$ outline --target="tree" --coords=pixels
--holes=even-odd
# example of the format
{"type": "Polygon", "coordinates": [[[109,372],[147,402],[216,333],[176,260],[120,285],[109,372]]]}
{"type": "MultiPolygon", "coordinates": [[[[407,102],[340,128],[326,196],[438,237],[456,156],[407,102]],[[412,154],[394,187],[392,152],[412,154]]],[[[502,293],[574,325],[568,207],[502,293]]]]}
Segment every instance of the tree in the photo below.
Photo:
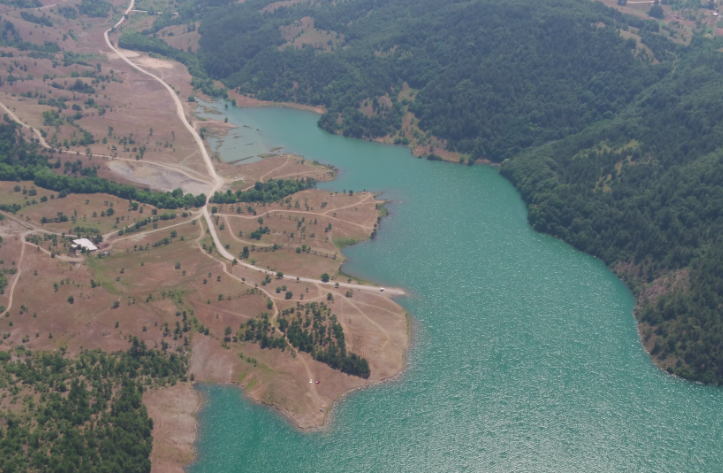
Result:
{"type": "Polygon", "coordinates": [[[0,471],[122,471],[143,472],[150,471],[151,466],[148,458],[152,449],[152,434],[153,424],[142,401],[143,387],[186,376],[186,356],[175,354],[169,356],[147,347],[135,338],[128,352],[109,353],[98,350],[84,351],[74,359],[65,357],[65,346],[57,352],[26,352],[25,360],[12,361],[4,352],[0,352],[0,378],[20,387],[26,386],[45,394],[34,399],[35,408],[21,417],[9,416],[0,436],[0,471]],[[90,387],[85,383],[95,378],[90,387]]]}
{"type": "Polygon", "coordinates": [[[325,283],[329,282],[330,278],[330,277],[327,273],[323,273],[321,276],[321,281],[325,283]]]}
{"type": "Polygon", "coordinates": [[[654,18],[661,19],[665,18],[665,14],[663,9],[660,5],[656,4],[649,9],[648,15],[654,18]]]}

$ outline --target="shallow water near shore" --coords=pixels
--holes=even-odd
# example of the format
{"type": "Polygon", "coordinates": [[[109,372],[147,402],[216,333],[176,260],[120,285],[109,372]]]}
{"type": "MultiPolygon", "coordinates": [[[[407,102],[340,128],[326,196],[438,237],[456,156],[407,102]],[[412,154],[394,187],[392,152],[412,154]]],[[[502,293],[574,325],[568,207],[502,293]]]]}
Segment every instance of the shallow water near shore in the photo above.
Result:
{"type": "MultiPolygon", "coordinates": [[[[229,123],[260,130],[267,146],[284,146],[283,152],[292,152],[342,169],[338,180],[318,186],[329,190],[369,190],[383,192],[382,197],[394,201],[376,239],[343,250],[349,258],[343,271],[389,286],[402,286],[412,295],[398,300],[413,316],[415,331],[406,369],[399,379],[351,394],[335,405],[329,426],[317,432],[300,432],[272,408],[252,404],[236,387],[201,385],[206,402],[199,414],[197,461],[187,469],[191,472],[292,471],[298,472],[401,471],[568,472],[702,472],[719,471],[723,462],[723,390],[690,383],[669,376],[655,367],[641,346],[632,312],[635,300],[623,284],[601,262],[554,239],[534,232],[526,222],[526,207],[513,187],[493,167],[468,167],[413,158],[407,149],[329,135],[316,126],[317,115],[295,109],[228,109],[229,123]]],[[[220,148],[223,158],[229,161],[242,158],[220,148]]]]}

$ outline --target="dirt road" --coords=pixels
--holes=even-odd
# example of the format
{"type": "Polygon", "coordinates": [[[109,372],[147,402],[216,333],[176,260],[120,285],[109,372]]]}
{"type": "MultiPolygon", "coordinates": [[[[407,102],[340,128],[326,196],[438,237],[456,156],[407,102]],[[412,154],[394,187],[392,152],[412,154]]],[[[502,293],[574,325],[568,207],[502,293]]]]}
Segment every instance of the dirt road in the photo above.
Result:
{"type": "MultiPolygon", "coordinates": [[[[121,59],[137,71],[156,80],[167,90],[175,105],[177,114],[184,126],[193,137],[200,151],[213,185],[212,189],[209,194],[209,198],[226,184],[226,180],[217,174],[210,156],[201,137],[188,120],[185,114],[182,103],[175,91],[164,80],[134,63],[112,44],[109,38],[109,33],[120,26],[125,21],[125,17],[133,8],[136,0],[131,0],[123,16],[112,28],[105,31],[104,37],[108,47],[121,59]]],[[[236,259],[231,253],[226,250],[219,238],[209,212],[208,206],[204,206],[203,213],[218,253],[227,260],[232,261],[236,259]]],[[[344,283],[336,283],[341,287],[359,290],[381,292],[382,288],[378,287],[344,283]]],[[[317,284],[330,284],[315,279],[303,278],[290,275],[284,275],[285,279],[307,282],[317,284]]],[[[257,270],[266,273],[270,272],[241,261],[237,261],[238,264],[253,270],[257,270]]],[[[400,289],[391,288],[386,290],[387,294],[402,295],[406,293],[400,289]]]]}

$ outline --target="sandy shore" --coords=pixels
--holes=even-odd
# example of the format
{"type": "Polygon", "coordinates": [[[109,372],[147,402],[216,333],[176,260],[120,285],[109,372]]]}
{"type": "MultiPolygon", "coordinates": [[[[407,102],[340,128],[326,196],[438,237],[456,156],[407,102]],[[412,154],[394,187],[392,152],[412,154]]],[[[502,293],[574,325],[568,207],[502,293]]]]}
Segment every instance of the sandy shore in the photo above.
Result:
{"type": "Polygon", "coordinates": [[[196,415],[201,403],[201,396],[193,387],[192,383],[179,383],[174,386],[160,389],[148,390],[143,395],[143,400],[154,423],[153,434],[153,448],[151,456],[152,473],[184,473],[184,466],[192,462],[195,456],[194,446],[197,434],[197,424],[196,415]]]}
{"type": "Polygon", "coordinates": [[[305,105],[291,102],[277,102],[265,101],[245,96],[229,90],[228,95],[229,99],[236,99],[236,106],[242,108],[267,107],[282,107],[310,111],[319,114],[327,113],[324,105],[318,106],[305,105]]]}

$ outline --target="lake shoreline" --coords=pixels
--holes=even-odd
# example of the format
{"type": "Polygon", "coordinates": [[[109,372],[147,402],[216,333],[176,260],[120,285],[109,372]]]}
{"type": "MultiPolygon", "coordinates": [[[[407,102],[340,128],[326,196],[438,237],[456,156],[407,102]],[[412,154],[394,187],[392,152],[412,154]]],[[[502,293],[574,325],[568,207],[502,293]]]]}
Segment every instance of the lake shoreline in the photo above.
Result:
{"type": "MultiPolygon", "coordinates": [[[[197,388],[200,383],[218,386],[234,386],[240,390],[240,395],[250,400],[256,405],[269,407],[278,412],[281,418],[296,430],[302,432],[327,431],[334,417],[334,411],[340,400],[354,392],[392,382],[399,379],[405,371],[408,363],[407,353],[410,347],[413,333],[413,320],[408,311],[404,310],[393,301],[392,293],[386,296],[376,295],[390,301],[403,312],[403,319],[405,339],[401,345],[395,344],[401,352],[401,361],[398,368],[389,372],[388,367],[381,371],[378,379],[373,375],[379,370],[372,367],[372,377],[368,380],[357,379],[351,387],[343,389],[341,393],[334,395],[323,410],[323,415],[320,422],[311,423],[307,420],[299,419],[299,412],[293,412],[277,402],[270,401],[264,397],[263,392],[254,391],[253,381],[249,381],[253,376],[242,375],[241,381],[208,378],[199,372],[195,373],[196,384],[191,388],[193,393],[187,393],[189,398],[194,396],[202,398],[197,403],[194,413],[195,424],[193,428],[192,458],[186,462],[176,461],[171,469],[169,460],[161,462],[163,466],[159,471],[181,471],[199,460],[197,444],[199,438],[200,420],[199,415],[207,406],[208,401],[197,388]]],[[[355,279],[362,284],[371,284],[365,279],[351,274],[347,275],[342,271],[340,266],[337,280],[349,278],[355,279]]],[[[381,226],[382,220],[389,215],[388,209],[381,207],[375,226],[375,233],[381,226]]],[[[174,413],[165,412],[159,415],[158,422],[162,424],[174,420],[174,413]]],[[[172,439],[162,433],[155,440],[158,446],[166,446],[172,439]]],[[[344,241],[343,247],[353,246],[364,241],[372,240],[373,234],[365,237],[353,239],[354,245],[348,245],[348,241],[344,241]]],[[[382,200],[377,200],[379,193],[369,193],[378,207],[389,202],[382,200]]],[[[349,299],[350,303],[358,298],[365,301],[366,297],[363,290],[361,294],[355,294],[353,299],[349,299]]],[[[207,109],[205,113],[214,113],[224,114],[224,110],[207,109]]],[[[222,127],[229,130],[238,127],[229,123],[222,127]]],[[[339,377],[354,378],[339,373],[339,377]]],[[[359,197],[368,193],[358,192],[359,197]]],[[[325,386],[329,382],[325,376],[325,386]]],[[[282,214],[283,210],[273,211],[282,214]]],[[[357,347],[357,350],[361,348],[364,353],[364,347],[357,347]]],[[[302,352],[297,355],[306,357],[302,352]]],[[[192,357],[191,365],[195,364],[192,357]]],[[[306,362],[319,363],[311,360],[306,362]]],[[[196,353],[196,347],[191,352],[196,353]]],[[[248,352],[245,347],[244,353],[248,352]]],[[[154,453],[156,448],[154,442],[154,453]]]]}
{"type": "Polygon", "coordinates": [[[516,189],[491,166],[465,168],[410,158],[409,150],[331,135],[317,128],[318,116],[286,109],[229,109],[229,119],[261,130],[264,146],[285,145],[284,151],[328,163],[342,170],[334,183],[318,185],[328,196],[343,189],[366,189],[404,207],[395,208],[377,242],[349,247],[343,271],[372,281],[405,287],[411,296],[398,301],[415,317],[400,383],[388,381],[324,409],[330,413],[323,428],[303,429],[225,388],[210,390],[195,448],[203,458],[188,470],[193,473],[223,468],[229,471],[248,470],[282,470],[295,466],[301,471],[365,471],[372,467],[367,458],[393,471],[411,467],[474,469],[483,451],[490,471],[505,471],[515,463],[500,458],[522,434],[537,446],[534,455],[524,448],[514,448],[516,457],[533,467],[558,471],[648,469],[675,471],[683,461],[667,453],[679,436],[696,429],[694,451],[706,462],[721,456],[709,448],[718,428],[694,422],[701,415],[717,419],[713,411],[720,397],[717,390],[671,380],[650,364],[650,357],[640,349],[640,336],[629,318],[635,304],[631,292],[607,266],[557,239],[536,233],[528,224],[528,210],[516,189]],[[677,424],[640,454],[628,441],[632,438],[644,439],[651,428],[673,417],[677,424]],[[561,469],[559,441],[586,455],[570,455],[561,469]],[[604,416],[605,422],[587,422],[604,416]],[[437,452],[456,452],[452,457],[437,452]]]}
{"type": "MultiPolygon", "coordinates": [[[[317,106],[307,105],[290,102],[280,102],[266,101],[242,95],[232,90],[229,90],[228,97],[228,101],[235,100],[237,108],[270,108],[274,107],[295,109],[312,112],[321,115],[327,112],[324,106],[317,106]]],[[[217,100],[207,95],[204,99],[210,102],[217,100]]]]}
{"type": "MultiPolygon", "coordinates": [[[[631,315],[636,323],[641,346],[657,367],[662,371],[677,378],[683,379],[671,373],[670,368],[676,360],[669,357],[665,359],[655,356],[651,352],[655,337],[647,337],[644,333],[646,326],[638,320],[636,313],[642,302],[642,295],[634,292],[632,286],[628,284],[624,275],[619,273],[616,266],[606,266],[611,272],[626,285],[636,299],[636,305],[631,315]]],[[[320,115],[326,112],[325,107],[315,107],[298,104],[261,101],[236,94],[245,100],[237,101],[237,106],[241,108],[274,107],[311,111],[320,115]]],[[[448,163],[469,166],[474,165],[467,162],[459,162],[461,154],[444,151],[437,151],[436,157],[432,159],[448,163]]],[[[411,156],[421,159],[431,159],[424,155],[429,154],[429,146],[423,147],[411,145],[406,147],[410,152],[411,156]]],[[[492,162],[487,159],[481,159],[474,162],[476,164],[488,166],[499,170],[501,164],[492,162]]],[[[360,139],[364,141],[369,141],[392,146],[400,146],[381,138],[376,138],[372,140],[360,139]]],[[[595,255],[584,253],[597,259],[595,255]]],[[[560,240],[567,244],[564,240],[560,240]]],[[[527,212],[529,213],[529,206],[527,212]]]]}
{"type": "MultiPolygon", "coordinates": [[[[234,383],[199,382],[191,383],[193,391],[200,400],[194,413],[195,423],[194,432],[193,457],[189,462],[175,465],[179,468],[178,472],[184,472],[195,463],[201,460],[198,454],[197,443],[200,437],[199,432],[201,423],[199,417],[204,409],[209,408],[208,396],[201,390],[197,388],[201,385],[216,386],[226,386],[234,388],[238,393],[239,397],[251,400],[255,406],[265,408],[275,413],[280,420],[297,432],[308,434],[319,432],[327,432],[333,427],[336,409],[339,404],[355,393],[401,381],[408,370],[410,361],[407,355],[412,346],[415,333],[415,319],[405,310],[408,329],[408,336],[409,344],[405,353],[404,364],[401,370],[392,376],[378,380],[372,384],[352,388],[333,400],[327,411],[324,424],[314,427],[303,427],[287,412],[276,405],[267,403],[249,396],[242,385],[234,383]]],[[[165,472],[174,472],[177,470],[162,470],[165,472]]]]}
{"type": "MultiPolygon", "coordinates": [[[[637,294],[624,276],[617,268],[621,263],[617,262],[615,266],[607,266],[612,273],[625,284],[635,297],[636,305],[631,315],[635,321],[641,345],[656,366],[665,373],[684,380],[670,372],[670,367],[677,361],[671,358],[663,359],[650,353],[656,337],[646,337],[644,331],[647,327],[639,321],[636,314],[641,305],[643,299],[642,294],[637,294]]],[[[310,111],[320,115],[326,112],[325,107],[316,107],[299,104],[262,101],[238,94],[234,94],[246,100],[237,100],[237,107],[242,108],[273,107],[310,111]]],[[[474,164],[459,162],[460,153],[443,152],[437,151],[437,157],[432,159],[448,163],[469,166],[474,164]]],[[[431,159],[424,155],[429,153],[429,147],[411,146],[405,146],[410,152],[411,156],[420,159],[431,159]]],[[[500,170],[501,164],[492,162],[487,159],[481,159],[473,163],[487,166],[500,170]]],[[[394,146],[400,146],[381,138],[360,140],[367,141],[394,146]]],[[[595,255],[584,253],[597,259],[595,255]]]]}
{"type": "Polygon", "coordinates": [[[196,460],[197,454],[196,444],[198,437],[198,415],[204,404],[205,400],[201,394],[194,387],[192,382],[179,382],[174,386],[148,390],[143,393],[143,403],[148,410],[149,417],[153,420],[153,446],[150,459],[153,471],[167,473],[183,473],[186,467],[196,460]]]}

